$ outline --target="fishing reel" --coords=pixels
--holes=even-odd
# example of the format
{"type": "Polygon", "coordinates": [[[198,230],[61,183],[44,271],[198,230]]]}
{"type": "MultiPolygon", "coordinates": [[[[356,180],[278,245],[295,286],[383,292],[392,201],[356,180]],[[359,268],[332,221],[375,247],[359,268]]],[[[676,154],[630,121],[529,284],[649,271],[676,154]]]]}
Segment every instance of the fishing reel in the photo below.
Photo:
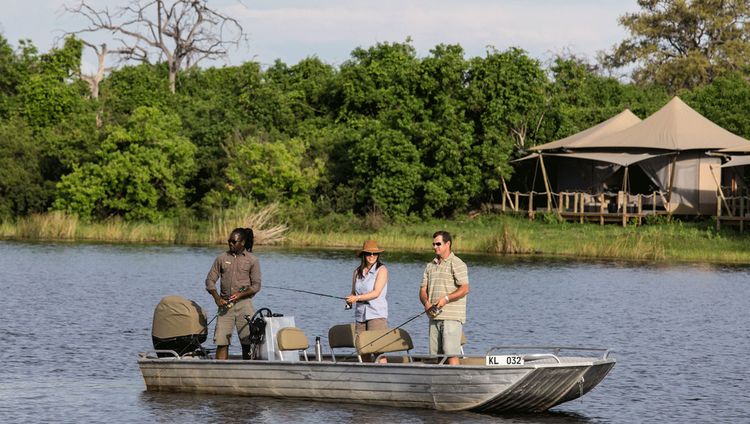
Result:
{"type": "Polygon", "coordinates": [[[432,305],[427,311],[427,313],[430,318],[434,318],[438,316],[442,311],[442,309],[437,307],[437,305],[432,305]]]}
{"type": "MultiPolygon", "coordinates": [[[[352,309],[353,305],[351,304],[345,303],[345,310],[348,310],[352,309]]],[[[369,305],[369,301],[359,301],[355,303],[359,303],[365,305],[369,305]]]]}
{"type": "Polygon", "coordinates": [[[236,301],[228,301],[228,297],[221,297],[228,302],[224,305],[219,307],[219,313],[222,314],[226,313],[228,311],[234,306],[235,302],[236,301]]]}
{"type": "MultiPolygon", "coordinates": [[[[237,300],[237,299],[230,301],[229,300],[231,296],[222,296],[222,300],[223,298],[228,303],[223,306],[219,308],[220,313],[225,313],[230,309],[233,307],[237,300]]],[[[238,289],[239,294],[240,293],[244,292],[247,288],[246,286],[243,286],[238,289]]]]}

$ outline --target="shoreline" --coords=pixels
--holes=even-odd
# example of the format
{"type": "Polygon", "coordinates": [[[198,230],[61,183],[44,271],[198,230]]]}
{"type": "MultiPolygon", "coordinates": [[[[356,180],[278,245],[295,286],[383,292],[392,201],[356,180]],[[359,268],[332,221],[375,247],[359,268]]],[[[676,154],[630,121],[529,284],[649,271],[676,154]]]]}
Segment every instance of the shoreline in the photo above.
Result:
{"type": "MultiPolygon", "coordinates": [[[[401,254],[430,254],[429,245],[432,233],[438,229],[449,230],[454,236],[454,251],[463,254],[492,257],[597,261],[598,260],[656,264],[687,263],[721,265],[750,265],[750,244],[745,236],[730,230],[715,231],[709,222],[672,222],[626,227],[607,225],[530,221],[523,218],[495,215],[486,215],[474,219],[436,220],[406,224],[384,224],[379,228],[347,228],[340,231],[292,228],[267,239],[256,237],[258,247],[275,247],[308,250],[357,250],[365,239],[374,238],[389,251],[401,254]]],[[[209,231],[207,223],[197,223],[190,228],[168,222],[152,223],[77,223],[63,232],[59,227],[38,224],[33,232],[22,232],[30,223],[0,225],[0,240],[24,242],[43,242],[205,246],[218,246],[224,244],[223,232],[209,231]]]]}

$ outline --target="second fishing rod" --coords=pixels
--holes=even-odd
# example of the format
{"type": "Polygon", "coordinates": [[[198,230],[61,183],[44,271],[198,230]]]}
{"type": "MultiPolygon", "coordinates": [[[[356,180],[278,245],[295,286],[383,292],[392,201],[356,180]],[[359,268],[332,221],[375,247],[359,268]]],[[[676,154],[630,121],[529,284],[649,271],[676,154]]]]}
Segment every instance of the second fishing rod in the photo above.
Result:
{"type": "MultiPolygon", "coordinates": [[[[270,288],[279,290],[283,290],[293,292],[304,293],[324,297],[346,300],[346,297],[337,296],[316,292],[305,290],[288,288],[284,287],[275,286],[264,284],[263,287],[266,288],[270,288]]],[[[345,309],[351,309],[352,305],[345,303],[345,309]]],[[[359,302],[360,303],[365,304],[370,304],[366,301],[359,302]]]]}

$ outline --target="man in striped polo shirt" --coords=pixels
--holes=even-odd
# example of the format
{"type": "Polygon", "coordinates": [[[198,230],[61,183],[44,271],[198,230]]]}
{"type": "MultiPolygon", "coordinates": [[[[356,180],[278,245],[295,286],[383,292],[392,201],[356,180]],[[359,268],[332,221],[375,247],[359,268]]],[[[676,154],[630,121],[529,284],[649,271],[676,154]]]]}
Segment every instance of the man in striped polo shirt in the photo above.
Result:
{"type": "Polygon", "coordinates": [[[466,264],[451,252],[452,239],[450,234],[446,231],[438,231],[433,234],[432,246],[435,252],[436,256],[426,267],[420,287],[420,299],[430,317],[429,334],[431,355],[448,355],[448,365],[459,365],[460,344],[462,333],[462,327],[466,320],[466,297],[469,292],[468,270],[466,264]],[[430,311],[433,306],[443,311],[434,316],[430,311]]]}

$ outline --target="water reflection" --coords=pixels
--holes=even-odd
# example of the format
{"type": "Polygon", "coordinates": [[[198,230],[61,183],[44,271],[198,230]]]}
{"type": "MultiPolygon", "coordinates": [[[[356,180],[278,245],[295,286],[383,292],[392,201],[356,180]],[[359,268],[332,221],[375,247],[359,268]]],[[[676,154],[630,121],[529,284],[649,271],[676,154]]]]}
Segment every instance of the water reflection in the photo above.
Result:
{"type": "Polygon", "coordinates": [[[142,392],[138,400],[154,422],[248,422],[259,423],[298,422],[312,423],[345,422],[356,422],[364,424],[403,423],[448,424],[458,422],[472,423],[543,424],[565,424],[590,423],[594,421],[580,414],[569,412],[549,412],[537,414],[480,414],[468,412],[450,412],[428,411],[400,408],[386,408],[355,404],[340,404],[294,400],[189,394],[142,392]]]}

